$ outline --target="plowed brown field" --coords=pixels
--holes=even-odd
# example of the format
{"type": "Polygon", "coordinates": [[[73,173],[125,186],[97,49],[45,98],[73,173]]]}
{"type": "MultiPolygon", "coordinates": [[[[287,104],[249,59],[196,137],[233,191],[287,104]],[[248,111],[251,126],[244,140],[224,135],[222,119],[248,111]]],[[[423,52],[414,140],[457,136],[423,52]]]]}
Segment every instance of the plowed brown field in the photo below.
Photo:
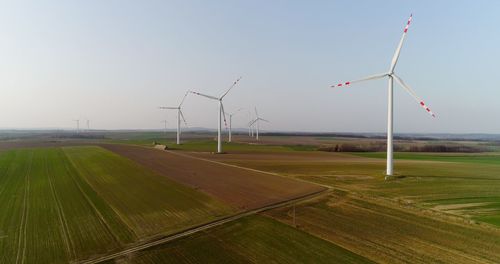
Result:
{"type": "Polygon", "coordinates": [[[183,154],[167,151],[162,151],[155,149],[125,145],[103,144],[100,146],[137,162],[142,165],[147,167],[162,175],[210,194],[240,209],[253,209],[278,202],[324,190],[325,188],[314,184],[308,183],[260,172],[212,162],[183,154]]]}

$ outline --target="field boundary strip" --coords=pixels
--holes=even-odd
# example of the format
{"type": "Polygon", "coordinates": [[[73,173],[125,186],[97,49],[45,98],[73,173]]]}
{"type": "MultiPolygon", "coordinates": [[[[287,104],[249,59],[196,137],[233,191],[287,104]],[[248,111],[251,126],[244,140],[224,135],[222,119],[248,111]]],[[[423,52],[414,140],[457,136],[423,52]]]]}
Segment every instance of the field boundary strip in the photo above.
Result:
{"type": "Polygon", "coordinates": [[[294,203],[301,202],[315,198],[331,189],[324,189],[315,192],[290,199],[247,211],[224,217],[220,219],[186,229],[166,236],[161,238],[156,238],[152,241],[147,242],[119,252],[91,259],[77,262],[83,264],[94,264],[112,260],[118,257],[130,254],[139,251],[170,242],[199,232],[232,222],[244,217],[270,210],[290,205],[294,203]]]}

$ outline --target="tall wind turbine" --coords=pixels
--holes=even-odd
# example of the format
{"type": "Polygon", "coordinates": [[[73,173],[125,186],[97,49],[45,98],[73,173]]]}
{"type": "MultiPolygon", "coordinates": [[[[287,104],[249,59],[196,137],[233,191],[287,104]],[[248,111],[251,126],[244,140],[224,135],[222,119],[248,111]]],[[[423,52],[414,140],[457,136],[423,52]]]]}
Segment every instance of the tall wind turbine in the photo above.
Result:
{"type": "Polygon", "coordinates": [[[395,68],[409,27],[412,20],[412,16],[411,14],[404,29],[403,34],[391,61],[390,67],[388,72],[379,74],[372,75],[361,79],[353,81],[348,81],[343,83],[339,83],[335,85],[331,85],[331,87],[336,87],[349,86],[355,83],[365,81],[378,79],[388,77],[388,108],[387,137],[387,158],[386,179],[393,174],[393,84],[394,80],[404,88],[419,104],[422,107],[433,117],[435,117],[435,115],[430,109],[403,80],[394,73],[395,68]]]}
{"type": "Polygon", "coordinates": [[[181,126],[181,117],[186,127],[187,125],[187,123],[181,110],[182,105],[184,102],[188,94],[188,92],[186,92],[180,104],[176,107],[159,107],[160,109],[173,110],[177,110],[177,133],[176,144],[178,145],[180,144],[181,126]]]}
{"type": "Polygon", "coordinates": [[[251,126],[255,124],[256,126],[256,140],[259,140],[259,131],[260,127],[259,125],[260,121],[268,122],[269,124],[269,121],[262,118],[258,115],[257,109],[255,106],[255,113],[256,117],[250,124],[251,126]]]}
{"type": "Polygon", "coordinates": [[[237,83],[241,80],[240,76],[229,88],[229,89],[220,96],[218,97],[208,95],[193,91],[188,91],[194,94],[218,101],[219,106],[218,115],[218,122],[217,149],[217,153],[222,153],[222,142],[221,138],[222,120],[223,117],[224,121],[224,122],[226,126],[227,126],[225,114],[222,101],[224,97],[228,94],[231,89],[235,87],[237,83]]]}
{"type": "Polygon", "coordinates": [[[245,108],[239,108],[239,109],[232,113],[228,113],[229,115],[229,133],[228,142],[232,142],[232,117],[240,111],[244,109],[245,108]]]}

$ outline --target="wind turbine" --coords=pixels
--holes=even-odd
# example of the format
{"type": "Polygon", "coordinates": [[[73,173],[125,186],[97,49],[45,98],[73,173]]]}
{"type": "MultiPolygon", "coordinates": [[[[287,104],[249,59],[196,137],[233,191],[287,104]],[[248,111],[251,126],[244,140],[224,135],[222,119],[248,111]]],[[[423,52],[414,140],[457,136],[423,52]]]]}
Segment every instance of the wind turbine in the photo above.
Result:
{"type": "Polygon", "coordinates": [[[252,137],[253,137],[253,129],[251,124],[253,120],[252,117],[251,112],[252,111],[248,110],[248,117],[249,121],[248,124],[249,136],[252,137]]]}
{"type": "Polygon", "coordinates": [[[269,124],[269,121],[262,118],[258,115],[257,109],[255,106],[255,112],[256,118],[249,124],[252,125],[256,124],[256,140],[259,140],[259,131],[260,127],[259,125],[260,121],[268,122],[269,124]]]}
{"type": "Polygon", "coordinates": [[[86,122],[87,128],[87,132],[90,132],[90,120],[87,119],[86,122]]]}
{"type": "Polygon", "coordinates": [[[165,134],[169,133],[167,132],[168,130],[167,129],[167,125],[168,121],[166,120],[162,120],[161,123],[164,123],[164,130],[165,134]]]}
{"type": "Polygon", "coordinates": [[[179,145],[180,143],[181,127],[181,117],[184,122],[184,123],[187,127],[187,123],[181,110],[182,105],[184,102],[188,94],[188,92],[186,92],[179,106],[175,107],[159,107],[160,109],[171,110],[177,110],[177,133],[176,144],[179,145]]]}
{"type": "Polygon", "coordinates": [[[232,117],[240,111],[244,109],[245,108],[239,108],[239,109],[232,113],[228,113],[229,115],[229,133],[228,142],[232,142],[232,117]]]}
{"type": "Polygon", "coordinates": [[[80,120],[78,119],[74,119],[76,120],[72,120],[76,122],[76,126],[77,130],[76,128],[77,133],[80,133],[80,120]]]}
{"type": "Polygon", "coordinates": [[[419,104],[422,107],[433,117],[435,117],[435,115],[430,109],[403,80],[394,73],[395,68],[409,27],[412,20],[412,16],[411,14],[404,29],[403,34],[391,61],[390,67],[388,72],[379,74],[372,75],[361,79],[353,81],[348,81],[343,83],[339,83],[335,85],[331,85],[331,87],[336,87],[349,86],[355,83],[364,81],[380,79],[381,78],[388,77],[388,108],[387,137],[387,158],[386,179],[393,175],[393,84],[394,80],[404,88],[419,104]]]}
{"type": "Polygon", "coordinates": [[[221,128],[222,130],[222,117],[224,120],[224,122],[227,128],[227,126],[226,119],[222,101],[224,97],[228,94],[231,89],[235,87],[237,83],[241,80],[240,76],[229,88],[229,89],[220,96],[218,97],[208,95],[193,91],[188,91],[196,95],[202,96],[210,99],[218,101],[219,106],[218,115],[218,122],[217,149],[217,153],[222,153],[221,128]]]}

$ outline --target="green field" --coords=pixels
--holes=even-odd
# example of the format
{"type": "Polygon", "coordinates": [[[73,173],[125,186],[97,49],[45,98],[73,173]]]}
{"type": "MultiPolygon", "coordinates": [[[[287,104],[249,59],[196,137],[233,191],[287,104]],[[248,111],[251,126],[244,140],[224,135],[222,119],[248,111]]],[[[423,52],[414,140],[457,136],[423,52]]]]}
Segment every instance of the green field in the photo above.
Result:
{"type": "Polygon", "coordinates": [[[160,177],[128,160],[98,147],[67,147],[8,150],[0,153],[0,253],[0,263],[62,263],[116,250],[147,236],[162,233],[170,233],[180,229],[212,220],[222,215],[229,214],[232,209],[203,194],[160,177]]]}
{"type": "MultiPolygon", "coordinates": [[[[476,153],[472,154],[456,153],[395,153],[394,156],[395,159],[412,160],[440,161],[447,162],[472,163],[489,164],[500,165],[500,153],[476,153]]],[[[386,158],[386,153],[376,152],[378,153],[352,153],[358,156],[364,157],[377,158],[386,158]]]]}
{"type": "Polygon", "coordinates": [[[266,217],[258,216],[250,216],[217,228],[212,229],[160,246],[136,253],[121,260],[133,263],[255,263],[373,263],[367,259],[336,245],[266,217]]]}
{"type": "MultiPolygon", "coordinates": [[[[166,144],[171,150],[180,150],[198,152],[215,152],[217,149],[217,142],[213,140],[191,140],[183,142],[178,146],[175,141],[162,139],[149,139],[139,139],[109,140],[108,143],[148,146],[152,146],[153,142],[160,144],[166,144]]],[[[223,142],[223,152],[278,152],[301,151],[312,151],[316,150],[316,147],[307,145],[263,145],[232,142],[230,142],[223,142]]]]}
{"type": "MultiPolygon", "coordinates": [[[[496,153],[466,154],[442,153],[396,153],[395,172],[400,177],[384,181],[385,153],[333,153],[314,151],[307,145],[263,145],[240,143],[225,144],[226,155],[211,155],[217,144],[211,140],[192,140],[181,145],[176,149],[192,155],[326,185],[335,190],[315,200],[297,204],[296,227],[292,227],[291,208],[280,208],[261,215],[248,217],[165,244],[116,259],[110,262],[151,263],[220,263],[221,259],[233,263],[263,262],[286,263],[362,263],[370,261],[396,263],[403,263],[410,259],[415,263],[432,263],[444,260],[455,263],[494,262],[500,257],[500,155],[496,153]]],[[[141,240],[174,232],[233,213],[233,209],[206,195],[171,181],[123,157],[96,146],[20,149],[0,151],[0,263],[62,263],[90,258],[133,246],[141,240]]],[[[145,145],[150,139],[138,138],[118,142],[145,145]]]]}

